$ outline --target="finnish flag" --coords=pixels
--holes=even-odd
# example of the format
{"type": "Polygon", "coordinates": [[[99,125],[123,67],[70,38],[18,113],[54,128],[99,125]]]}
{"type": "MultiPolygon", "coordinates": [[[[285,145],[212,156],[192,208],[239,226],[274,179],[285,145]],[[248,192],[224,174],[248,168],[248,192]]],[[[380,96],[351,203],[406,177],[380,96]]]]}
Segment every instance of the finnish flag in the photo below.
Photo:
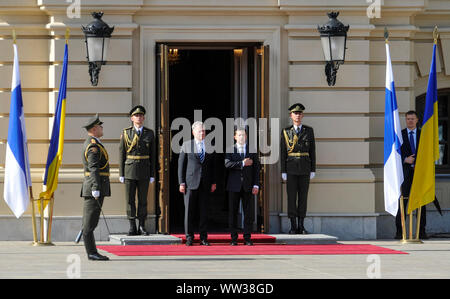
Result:
{"type": "Polygon", "coordinates": [[[4,199],[16,217],[19,218],[27,209],[29,202],[29,188],[31,185],[30,170],[27,147],[27,141],[25,127],[21,87],[17,49],[17,45],[14,43],[14,59],[12,79],[11,98],[8,134],[6,150],[4,188],[4,199]]]}
{"type": "Polygon", "coordinates": [[[386,43],[386,54],[387,58],[386,71],[385,107],[384,149],[384,196],[385,210],[394,216],[396,216],[398,209],[398,202],[401,195],[401,186],[404,181],[401,157],[401,146],[403,142],[401,130],[397,103],[391,61],[389,47],[388,43],[386,43]]]}

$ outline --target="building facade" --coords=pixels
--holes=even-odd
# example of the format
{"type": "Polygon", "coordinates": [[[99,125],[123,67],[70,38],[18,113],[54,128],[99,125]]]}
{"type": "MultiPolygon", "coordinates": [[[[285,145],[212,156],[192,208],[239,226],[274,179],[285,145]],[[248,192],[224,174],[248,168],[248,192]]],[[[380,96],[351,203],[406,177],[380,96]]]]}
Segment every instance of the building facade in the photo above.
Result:
{"type": "MultiPolygon", "coordinates": [[[[183,208],[176,179],[176,152],[171,150],[172,137],[179,136],[181,119],[219,119],[224,125],[227,118],[261,118],[273,120],[265,132],[272,147],[278,147],[280,129],[290,124],[287,108],[298,101],[307,106],[303,122],[316,130],[317,172],[310,185],[306,229],[311,232],[334,235],[341,239],[363,239],[392,238],[395,232],[394,218],[384,211],[383,186],[383,146],[386,54],[383,34],[386,26],[390,33],[390,47],[401,122],[404,128],[404,113],[411,109],[421,109],[426,91],[433,45],[432,30],[438,25],[440,35],[437,60],[442,158],[437,168],[436,193],[443,210],[443,217],[430,204],[427,216],[428,233],[448,232],[450,228],[450,173],[448,127],[450,100],[450,2],[443,0],[234,0],[220,2],[207,0],[194,1],[184,0],[89,0],[68,2],[61,0],[0,0],[0,189],[3,190],[5,147],[7,137],[13,53],[12,48],[12,29],[16,30],[34,195],[36,199],[41,189],[62,65],[66,28],[70,28],[68,83],[64,155],[55,198],[52,240],[73,240],[81,226],[82,200],[79,196],[83,174],[81,156],[85,132],[82,125],[96,112],[104,122],[104,143],[109,153],[111,166],[112,197],[105,201],[104,210],[112,233],[127,232],[124,187],[118,180],[118,144],[122,129],[131,125],[128,112],[136,104],[147,108],[146,126],[154,130],[158,140],[158,156],[153,159],[159,166],[157,183],[150,186],[148,201],[150,231],[179,232],[183,208]],[[317,26],[328,21],[326,12],[340,11],[339,20],[349,26],[345,64],[338,70],[336,86],[328,86],[324,70],[324,58],[317,26]],[[84,38],[81,26],[93,21],[90,12],[104,11],[103,20],[115,28],[111,39],[107,64],[101,68],[98,86],[90,86],[84,38]]],[[[272,233],[286,232],[288,228],[285,186],[281,182],[280,164],[276,161],[263,167],[261,195],[257,198],[255,230],[272,233]]],[[[32,240],[30,210],[17,221],[4,201],[0,201],[0,240],[32,240]]],[[[226,174],[219,172],[218,189],[211,203],[211,230],[226,231],[226,195],[223,182],[226,174]]],[[[106,229],[102,226],[97,230],[98,238],[107,239],[106,229]]]]}

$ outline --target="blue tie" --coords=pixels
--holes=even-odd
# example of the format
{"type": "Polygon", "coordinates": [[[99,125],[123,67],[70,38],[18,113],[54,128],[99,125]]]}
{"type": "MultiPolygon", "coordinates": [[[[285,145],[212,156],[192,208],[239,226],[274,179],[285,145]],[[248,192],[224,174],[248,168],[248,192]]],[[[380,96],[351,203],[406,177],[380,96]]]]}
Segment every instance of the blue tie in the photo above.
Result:
{"type": "Polygon", "coordinates": [[[201,146],[201,150],[199,154],[200,162],[203,163],[205,155],[204,156],[204,151],[203,146],[201,146]]]}
{"type": "Polygon", "coordinates": [[[409,141],[413,155],[414,153],[415,155],[416,151],[414,140],[414,133],[415,132],[411,131],[409,133],[409,141]]]}

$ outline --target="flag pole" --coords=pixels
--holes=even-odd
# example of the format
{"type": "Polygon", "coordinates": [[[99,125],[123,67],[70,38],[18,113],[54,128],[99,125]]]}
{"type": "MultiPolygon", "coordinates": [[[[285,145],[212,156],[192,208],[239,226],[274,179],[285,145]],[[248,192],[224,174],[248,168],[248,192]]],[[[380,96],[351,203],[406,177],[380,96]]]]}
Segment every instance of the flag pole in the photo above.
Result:
{"type": "Polygon", "coordinates": [[[32,187],[30,185],[29,190],[30,195],[29,193],[30,200],[32,207],[32,221],[33,237],[33,241],[32,245],[35,246],[38,244],[37,237],[36,216],[35,218],[35,204],[32,191],[32,187]]]}
{"type": "Polygon", "coordinates": [[[404,199],[403,194],[400,198],[400,202],[401,216],[402,234],[402,242],[404,243],[406,240],[406,233],[405,218],[404,203],[404,199]]]}
{"type": "MultiPolygon", "coordinates": [[[[417,209],[416,216],[416,240],[421,242],[422,243],[419,238],[420,223],[421,219],[421,214],[422,206],[421,206],[417,209]]],[[[438,29],[438,28],[436,25],[433,31],[433,41],[434,45],[437,45],[439,36],[438,29]]],[[[412,213],[411,211],[411,215],[412,217],[412,213]]]]}

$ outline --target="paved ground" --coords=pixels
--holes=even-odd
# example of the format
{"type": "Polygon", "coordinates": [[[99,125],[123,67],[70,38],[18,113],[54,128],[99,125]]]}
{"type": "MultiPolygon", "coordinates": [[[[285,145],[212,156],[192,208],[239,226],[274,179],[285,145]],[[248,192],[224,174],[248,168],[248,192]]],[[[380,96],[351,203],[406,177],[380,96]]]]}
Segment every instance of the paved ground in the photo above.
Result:
{"type": "MultiPolygon", "coordinates": [[[[78,244],[58,242],[54,246],[38,247],[31,246],[30,242],[22,242],[6,241],[0,242],[0,278],[113,278],[206,279],[278,279],[317,278],[321,279],[354,278],[450,278],[450,239],[432,239],[424,241],[424,244],[412,244],[402,245],[396,241],[384,241],[338,242],[345,244],[370,244],[407,252],[409,255],[379,255],[375,256],[359,255],[301,255],[297,256],[279,255],[249,256],[179,256],[157,257],[120,257],[103,252],[112,259],[108,262],[93,262],[87,260],[82,243],[78,244]],[[188,268],[196,270],[187,272],[188,268]]],[[[109,242],[98,242],[105,245],[109,242]]]]}

